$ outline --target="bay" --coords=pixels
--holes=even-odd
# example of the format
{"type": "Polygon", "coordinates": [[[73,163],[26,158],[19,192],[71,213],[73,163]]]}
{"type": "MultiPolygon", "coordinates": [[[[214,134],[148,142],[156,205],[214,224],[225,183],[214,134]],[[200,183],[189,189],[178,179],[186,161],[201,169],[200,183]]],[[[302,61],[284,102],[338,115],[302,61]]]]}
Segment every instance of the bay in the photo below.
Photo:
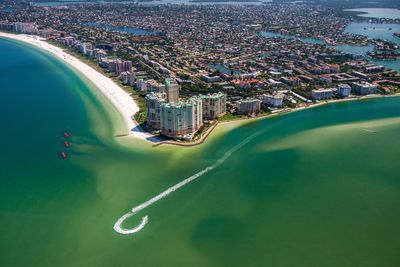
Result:
{"type": "Polygon", "coordinates": [[[396,19],[400,19],[400,10],[395,8],[357,8],[353,9],[346,9],[343,11],[363,12],[357,16],[363,17],[374,18],[381,18],[396,19]]]}

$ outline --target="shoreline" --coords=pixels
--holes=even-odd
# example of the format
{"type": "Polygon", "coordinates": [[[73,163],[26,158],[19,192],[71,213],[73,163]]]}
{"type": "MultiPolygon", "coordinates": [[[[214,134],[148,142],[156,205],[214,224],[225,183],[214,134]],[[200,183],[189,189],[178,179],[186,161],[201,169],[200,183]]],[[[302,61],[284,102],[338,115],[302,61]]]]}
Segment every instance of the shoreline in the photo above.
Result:
{"type": "Polygon", "coordinates": [[[264,115],[253,117],[238,118],[233,120],[219,121],[208,130],[200,139],[190,142],[186,143],[182,142],[170,141],[162,141],[158,143],[153,145],[153,147],[157,147],[163,145],[186,147],[186,148],[191,147],[198,146],[206,142],[208,138],[212,138],[212,133],[219,127],[223,127],[224,125],[228,125],[236,123],[240,126],[243,124],[274,117],[284,115],[286,115],[308,109],[310,109],[331,104],[348,102],[355,101],[359,101],[371,99],[387,98],[394,97],[400,97],[400,93],[389,95],[381,95],[377,94],[361,96],[355,96],[347,98],[339,99],[334,99],[322,101],[305,106],[289,109],[291,108],[285,108],[280,110],[276,110],[276,112],[270,113],[264,115]]]}
{"type": "Polygon", "coordinates": [[[215,129],[219,125],[220,121],[219,123],[218,121],[210,127],[203,135],[201,135],[199,139],[188,142],[181,142],[173,140],[160,141],[159,143],[153,145],[153,147],[157,146],[166,145],[170,145],[186,147],[196,146],[204,143],[204,142],[207,138],[215,129]]]}
{"type": "Polygon", "coordinates": [[[45,41],[47,39],[36,36],[21,34],[16,34],[1,32],[0,30],[0,38],[12,39],[13,40],[18,41],[32,45],[35,47],[48,53],[77,71],[90,81],[112,104],[116,109],[123,119],[128,132],[126,136],[128,137],[132,137],[153,143],[159,142],[154,136],[142,130],[136,121],[132,117],[139,111],[139,107],[130,95],[126,92],[111,79],[107,77],[80,60],[66,52],[62,49],[45,41]]]}
{"type": "Polygon", "coordinates": [[[346,98],[338,99],[333,99],[322,101],[305,106],[293,108],[291,109],[289,108],[278,110],[275,112],[260,116],[248,118],[243,118],[235,120],[231,120],[219,122],[220,126],[222,124],[226,124],[234,122],[243,121],[243,122],[250,121],[272,117],[280,115],[283,115],[292,113],[307,109],[315,108],[321,106],[337,103],[354,101],[358,101],[370,99],[374,99],[390,97],[400,97],[400,93],[395,93],[397,94],[387,95],[381,95],[377,94],[361,96],[355,96],[346,98]]]}
{"type": "Polygon", "coordinates": [[[381,95],[377,94],[362,96],[357,96],[341,99],[332,99],[319,102],[300,107],[283,109],[264,115],[253,117],[248,117],[218,122],[214,125],[198,140],[192,141],[187,143],[170,140],[164,141],[149,133],[144,131],[132,117],[140,110],[138,106],[132,97],[112,80],[78,59],[57,46],[47,43],[45,38],[29,35],[0,32],[0,37],[6,38],[27,43],[47,52],[80,73],[86,78],[111,102],[123,119],[128,130],[127,134],[115,136],[115,138],[126,137],[132,137],[152,143],[154,148],[160,145],[166,145],[186,147],[191,147],[203,144],[218,126],[233,123],[245,123],[253,121],[291,113],[328,104],[351,101],[356,101],[375,98],[400,96],[400,93],[389,95],[381,95]]]}

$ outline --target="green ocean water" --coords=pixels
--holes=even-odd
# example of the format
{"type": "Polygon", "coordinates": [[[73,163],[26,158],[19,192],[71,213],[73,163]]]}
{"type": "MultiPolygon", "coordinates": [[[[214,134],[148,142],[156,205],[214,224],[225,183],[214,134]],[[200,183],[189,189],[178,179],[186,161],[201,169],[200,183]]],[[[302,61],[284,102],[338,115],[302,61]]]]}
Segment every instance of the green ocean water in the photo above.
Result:
{"type": "Polygon", "coordinates": [[[74,72],[50,56],[23,44],[1,39],[0,46],[0,266],[294,266],[400,266],[400,171],[399,167],[400,145],[400,97],[336,103],[262,120],[221,125],[204,145],[192,148],[156,147],[128,138],[114,139],[114,135],[123,132],[122,120],[110,104],[74,72]],[[137,234],[124,236],[112,231],[115,221],[132,208],[182,180],[213,164],[243,139],[258,133],[256,137],[229,157],[223,164],[139,213],[126,223],[135,226],[143,215],[149,215],[149,223],[137,234]],[[71,156],[67,161],[59,159],[58,154],[62,147],[64,129],[71,132],[73,145],[68,151],[71,156]]]}

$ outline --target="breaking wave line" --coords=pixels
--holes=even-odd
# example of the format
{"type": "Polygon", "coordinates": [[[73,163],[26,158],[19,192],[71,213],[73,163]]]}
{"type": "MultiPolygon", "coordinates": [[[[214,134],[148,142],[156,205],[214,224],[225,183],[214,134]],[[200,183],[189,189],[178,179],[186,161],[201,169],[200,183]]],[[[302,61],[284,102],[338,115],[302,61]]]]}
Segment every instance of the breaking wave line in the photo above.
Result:
{"type": "Polygon", "coordinates": [[[147,215],[141,218],[141,222],[136,226],[132,228],[125,228],[121,225],[125,222],[124,221],[133,216],[142,210],[150,206],[160,200],[166,197],[170,194],[187,184],[200,177],[210,171],[216,168],[222,164],[234,153],[241,148],[247,144],[253,139],[265,131],[260,131],[251,135],[235,146],[229,150],[219,159],[212,165],[207,167],[193,175],[172,186],[168,188],[164,191],[143,203],[135,207],[129,212],[124,215],[118,219],[113,228],[117,232],[124,235],[136,233],[143,229],[148,222],[148,217],[147,215]]]}

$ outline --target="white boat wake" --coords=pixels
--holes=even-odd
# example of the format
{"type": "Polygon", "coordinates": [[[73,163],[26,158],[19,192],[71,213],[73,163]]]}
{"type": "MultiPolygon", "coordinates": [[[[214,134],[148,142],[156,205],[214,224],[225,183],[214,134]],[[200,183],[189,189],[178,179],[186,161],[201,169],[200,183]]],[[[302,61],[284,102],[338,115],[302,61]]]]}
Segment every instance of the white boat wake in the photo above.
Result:
{"type": "Polygon", "coordinates": [[[359,128],[367,132],[374,133],[378,132],[377,131],[365,128],[359,128]]]}
{"type": "Polygon", "coordinates": [[[166,197],[173,192],[177,190],[187,184],[200,177],[210,171],[216,168],[222,164],[234,153],[248,143],[257,136],[261,134],[264,131],[260,131],[248,137],[225,153],[225,154],[212,165],[183,180],[175,185],[170,187],[164,191],[143,203],[135,207],[129,212],[124,215],[118,219],[113,228],[117,232],[124,235],[136,233],[143,229],[148,222],[148,215],[142,217],[140,224],[132,228],[125,228],[121,225],[125,222],[124,221],[133,216],[142,210],[146,208],[160,200],[166,197]]]}

